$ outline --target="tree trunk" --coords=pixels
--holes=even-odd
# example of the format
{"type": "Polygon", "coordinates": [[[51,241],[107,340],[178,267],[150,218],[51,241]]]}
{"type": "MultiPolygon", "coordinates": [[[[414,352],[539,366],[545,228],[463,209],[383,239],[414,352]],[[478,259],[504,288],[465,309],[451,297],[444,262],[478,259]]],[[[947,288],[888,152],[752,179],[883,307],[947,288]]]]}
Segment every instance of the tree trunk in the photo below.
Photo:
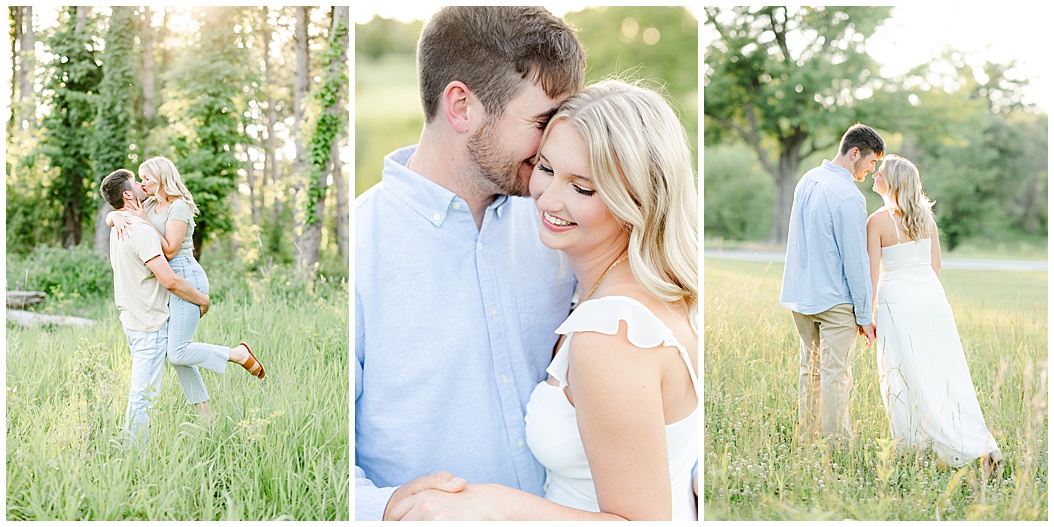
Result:
{"type": "Polygon", "coordinates": [[[13,118],[17,120],[17,125],[20,130],[31,129],[35,127],[35,100],[34,91],[35,69],[35,34],[33,30],[33,6],[24,6],[20,8],[16,7],[11,9],[20,11],[20,20],[16,21],[16,32],[19,43],[17,88],[18,94],[16,101],[17,111],[12,112],[13,118]],[[27,123],[29,127],[24,127],[22,123],[27,123]]]}
{"type": "Polygon", "coordinates": [[[106,223],[106,217],[108,213],[114,210],[105,200],[101,200],[97,211],[96,224],[93,247],[96,252],[108,259],[109,255],[109,246],[110,232],[111,228],[106,223]]]}
{"type": "Polygon", "coordinates": [[[797,174],[800,164],[800,153],[802,142],[797,140],[788,140],[784,139],[782,146],[779,164],[777,168],[777,172],[773,174],[775,181],[775,193],[773,217],[768,242],[771,243],[782,244],[786,243],[789,230],[789,224],[794,191],[797,179],[797,174]]]}
{"type": "Polygon", "coordinates": [[[335,194],[335,236],[339,255],[342,261],[347,261],[349,240],[348,223],[348,198],[350,191],[343,174],[343,165],[339,156],[339,141],[334,141],[334,147],[332,171],[335,194]]]}
{"type": "MultiPolygon", "coordinates": [[[[156,43],[160,56],[160,66],[159,71],[167,73],[170,69],[170,52],[165,43],[167,38],[168,30],[167,26],[170,14],[168,7],[162,7],[163,15],[160,27],[157,30],[156,43]]],[[[164,89],[165,83],[164,78],[158,78],[159,83],[155,90],[155,107],[159,108],[164,103],[164,89]]]]}
{"type": "MultiPolygon", "coordinates": [[[[12,71],[11,83],[12,102],[14,107],[18,108],[23,97],[22,89],[18,88],[22,85],[21,78],[23,74],[20,65],[23,62],[21,50],[15,46],[21,43],[22,37],[22,7],[13,6],[9,8],[10,10],[10,16],[13,26],[13,37],[11,41],[12,71]]],[[[17,110],[13,110],[10,115],[7,129],[9,136],[17,124],[20,129],[20,125],[17,110]]]]}
{"type": "Polygon", "coordinates": [[[310,236],[305,232],[307,224],[305,216],[298,211],[306,210],[305,189],[308,180],[306,154],[303,147],[304,110],[303,106],[308,87],[309,61],[308,48],[309,44],[307,27],[309,18],[309,8],[298,5],[295,9],[296,16],[295,45],[296,66],[294,80],[293,107],[294,123],[293,128],[295,151],[293,171],[294,182],[293,186],[294,248],[298,270],[304,271],[301,265],[304,261],[308,250],[306,237],[310,236]]]}
{"type": "Polygon", "coordinates": [[[81,214],[82,206],[79,192],[73,192],[71,201],[64,207],[63,214],[63,223],[62,246],[66,249],[80,244],[82,235],[82,227],[81,214]]]}
{"type": "Polygon", "coordinates": [[[156,70],[154,58],[154,45],[153,30],[151,26],[152,13],[150,7],[144,7],[140,32],[140,39],[142,47],[142,79],[143,101],[143,115],[149,130],[156,115],[157,109],[155,80],[156,76],[156,70]]]}
{"type": "Polygon", "coordinates": [[[246,177],[249,193],[252,223],[254,225],[260,225],[260,211],[257,205],[257,195],[259,192],[255,164],[251,154],[251,149],[252,145],[246,145],[245,149],[246,165],[246,177]]]}
{"type": "MultiPolygon", "coordinates": [[[[264,147],[265,156],[264,163],[264,171],[261,177],[260,207],[263,207],[265,193],[263,189],[269,184],[275,185],[278,180],[278,175],[276,154],[277,150],[277,138],[275,134],[275,125],[278,119],[275,106],[276,102],[271,88],[275,83],[273,76],[272,62],[270,58],[271,30],[268,18],[268,7],[263,7],[263,28],[265,83],[268,87],[266,92],[267,96],[266,127],[266,141],[264,147]]],[[[272,227],[280,230],[280,225],[276,224],[272,227]]]]}
{"type": "Polygon", "coordinates": [[[87,14],[89,7],[85,6],[78,6],[76,9],[76,23],[75,30],[79,32],[83,31],[85,28],[87,20],[87,14]]]}

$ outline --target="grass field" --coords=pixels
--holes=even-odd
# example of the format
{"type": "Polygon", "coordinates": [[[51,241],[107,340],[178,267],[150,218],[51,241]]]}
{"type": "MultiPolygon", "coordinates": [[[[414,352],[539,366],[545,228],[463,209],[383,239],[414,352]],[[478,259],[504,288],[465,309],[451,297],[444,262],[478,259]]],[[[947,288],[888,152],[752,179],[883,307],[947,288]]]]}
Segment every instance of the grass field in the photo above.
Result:
{"type": "Polygon", "coordinates": [[[411,55],[398,55],[390,54],[377,61],[358,55],[356,61],[355,115],[356,145],[355,197],[380,180],[383,167],[383,157],[396,149],[417,143],[421,133],[423,118],[417,84],[415,57],[411,55]]]}
{"type": "Polygon", "coordinates": [[[1046,520],[1048,491],[1047,382],[1047,273],[943,271],[941,278],[951,303],[985,420],[1006,457],[1005,477],[999,482],[985,483],[977,461],[957,470],[941,465],[931,453],[895,455],[880,395],[874,348],[866,348],[861,337],[853,364],[852,420],[857,438],[855,444],[841,449],[805,446],[794,439],[798,373],[798,344],[790,313],[778,303],[783,264],[706,259],[704,277],[704,403],[705,407],[704,516],[706,520],[795,520],[818,519],[889,520],[1046,520]]]}
{"type": "Polygon", "coordinates": [[[220,417],[214,425],[205,424],[185,401],[173,369],[166,364],[162,389],[151,412],[151,443],[141,450],[125,450],[122,442],[130,363],[128,346],[111,298],[100,312],[100,325],[90,328],[7,329],[7,520],[349,520],[348,287],[345,281],[318,284],[310,292],[279,273],[242,276],[238,279],[213,276],[214,266],[205,265],[213,285],[212,308],[200,325],[195,340],[232,346],[245,339],[267,368],[267,377],[260,381],[232,362],[225,375],[202,371],[213,409],[220,417]]]}

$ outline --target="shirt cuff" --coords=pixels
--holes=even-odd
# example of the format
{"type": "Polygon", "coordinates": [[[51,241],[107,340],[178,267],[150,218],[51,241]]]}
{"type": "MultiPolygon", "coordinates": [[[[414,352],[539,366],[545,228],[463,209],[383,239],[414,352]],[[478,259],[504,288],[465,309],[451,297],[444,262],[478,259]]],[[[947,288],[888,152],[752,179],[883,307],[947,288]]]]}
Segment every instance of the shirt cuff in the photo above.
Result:
{"type": "Polygon", "coordinates": [[[385,487],[379,488],[374,486],[369,480],[361,479],[357,479],[355,493],[355,517],[356,521],[381,521],[386,507],[392,496],[398,487],[385,487]]]}

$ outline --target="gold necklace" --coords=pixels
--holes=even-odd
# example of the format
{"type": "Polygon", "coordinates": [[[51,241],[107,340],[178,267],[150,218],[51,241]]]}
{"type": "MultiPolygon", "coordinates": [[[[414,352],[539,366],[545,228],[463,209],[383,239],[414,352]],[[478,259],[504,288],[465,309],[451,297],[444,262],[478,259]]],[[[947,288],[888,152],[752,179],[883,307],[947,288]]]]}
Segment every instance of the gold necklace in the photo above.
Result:
{"type": "Polygon", "coordinates": [[[619,258],[610,265],[602,274],[596,283],[590,291],[586,296],[581,302],[584,302],[589,299],[596,290],[609,271],[617,265],[628,258],[628,253],[619,258]]]}

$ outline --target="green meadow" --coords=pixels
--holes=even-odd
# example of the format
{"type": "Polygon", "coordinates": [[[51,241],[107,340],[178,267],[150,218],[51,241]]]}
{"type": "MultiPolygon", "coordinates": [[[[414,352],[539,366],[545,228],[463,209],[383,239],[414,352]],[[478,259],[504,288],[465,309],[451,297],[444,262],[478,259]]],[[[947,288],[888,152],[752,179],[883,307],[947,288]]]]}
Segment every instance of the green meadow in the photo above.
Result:
{"type": "Polygon", "coordinates": [[[706,259],[704,277],[704,377],[705,441],[703,495],[705,520],[1046,520],[1048,491],[1047,380],[1047,273],[944,270],[940,276],[953,309],[982,412],[1006,459],[1002,478],[986,482],[977,461],[958,469],[948,468],[929,452],[897,452],[893,446],[880,395],[875,352],[860,339],[852,366],[854,378],[851,413],[857,440],[851,445],[803,445],[795,439],[798,369],[798,339],[789,311],[778,304],[783,264],[706,259]]]}
{"type": "Polygon", "coordinates": [[[99,320],[95,327],[7,328],[7,479],[7,520],[349,520],[349,407],[348,286],[346,280],[322,281],[306,286],[277,268],[245,274],[231,266],[205,262],[212,284],[212,309],[201,321],[195,340],[232,346],[246,340],[267,369],[262,381],[230,362],[225,376],[201,370],[217,420],[208,424],[187,404],[173,369],[166,363],[162,389],[150,414],[150,443],[141,449],[128,449],[122,439],[130,370],[129,348],[111,297],[80,303],[78,314],[99,320]]]}

